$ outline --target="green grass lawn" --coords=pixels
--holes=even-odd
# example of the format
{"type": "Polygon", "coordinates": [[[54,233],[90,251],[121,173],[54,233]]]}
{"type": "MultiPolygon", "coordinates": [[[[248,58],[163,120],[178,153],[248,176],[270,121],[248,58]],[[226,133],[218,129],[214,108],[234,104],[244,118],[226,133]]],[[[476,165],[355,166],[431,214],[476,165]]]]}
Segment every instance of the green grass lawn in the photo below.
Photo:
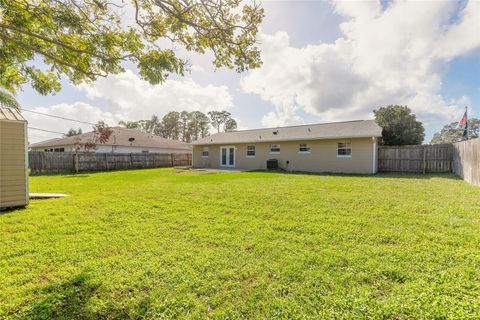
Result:
{"type": "Polygon", "coordinates": [[[70,194],[69,198],[32,201],[27,209],[0,213],[0,318],[41,319],[273,318],[377,319],[480,319],[480,190],[450,175],[379,175],[375,176],[305,175],[267,173],[222,173],[167,169],[148,170],[57,176],[37,176],[30,179],[32,192],[58,192],[70,194]]]}

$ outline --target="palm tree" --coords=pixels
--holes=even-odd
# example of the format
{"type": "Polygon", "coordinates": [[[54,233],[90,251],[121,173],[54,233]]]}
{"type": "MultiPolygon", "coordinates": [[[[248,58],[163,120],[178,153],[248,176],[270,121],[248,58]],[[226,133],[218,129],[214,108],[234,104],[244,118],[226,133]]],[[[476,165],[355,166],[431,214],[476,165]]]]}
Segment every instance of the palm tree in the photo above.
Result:
{"type": "Polygon", "coordinates": [[[4,107],[11,108],[18,110],[20,110],[20,105],[16,99],[11,91],[7,89],[4,85],[0,84],[0,106],[4,107]]]}

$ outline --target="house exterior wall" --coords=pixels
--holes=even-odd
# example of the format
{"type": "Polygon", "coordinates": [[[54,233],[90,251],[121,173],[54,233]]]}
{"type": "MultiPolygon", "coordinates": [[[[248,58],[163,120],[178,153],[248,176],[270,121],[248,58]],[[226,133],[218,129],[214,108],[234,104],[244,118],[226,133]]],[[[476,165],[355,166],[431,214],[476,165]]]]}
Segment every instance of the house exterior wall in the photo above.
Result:
{"type": "Polygon", "coordinates": [[[371,138],[358,138],[354,139],[346,139],[303,141],[289,141],[275,143],[280,145],[280,154],[270,154],[270,143],[253,143],[210,145],[195,145],[193,151],[193,167],[202,168],[223,168],[220,164],[220,148],[223,146],[231,146],[235,147],[235,169],[246,170],[251,170],[266,169],[266,163],[268,159],[277,159],[279,163],[280,168],[293,171],[318,172],[352,173],[367,174],[376,173],[376,140],[371,138]],[[337,157],[337,142],[351,142],[351,157],[337,157]],[[247,146],[254,145],[256,150],[256,157],[247,157],[247,146]],[[310,153],[303,153],[299,152],[299,145],[306,143],[311,147],[310,153]],[[209,147],[209,154],[208,158],[202,156],[203,147],[209,147]],[[287,167],[287,160],[289,163],[287,167]]]}
{"type": "MultiPolygon", "coordinates": [[[[162,148],[134,147],[136,146],[114,146],[98,145],[95,151],[97,153],[140,153],[144,151],[147,151],[151,153],[190,153],[193,151],[186,149],[162,148]]],[[[72,145],[67,145],[63,146],[59,146],[41,147],[37,147],[31,148],[32,151],[36,151],[43,152],[47,149],[51,149],[64,148],[64,152],[74,152],[76,148],[72,145]]]]}
{"type": "Polygon", "coordinates": [[[28,189],[28,163],[27,158],[28,154],[26,148],[26,122],[20,121],[14,121],[2,120],[0,123],[0,208],[23,206],[27,205],[29,200],[28,189]]]}

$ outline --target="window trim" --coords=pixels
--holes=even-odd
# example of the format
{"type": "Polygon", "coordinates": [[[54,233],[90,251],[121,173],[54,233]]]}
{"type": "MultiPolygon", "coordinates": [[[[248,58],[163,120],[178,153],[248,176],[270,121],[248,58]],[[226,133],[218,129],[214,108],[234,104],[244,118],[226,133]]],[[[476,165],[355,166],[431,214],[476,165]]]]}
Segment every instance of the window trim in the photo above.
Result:
{"type": "Polygon", "coordinates": [[[201,157],[204,158],[209,158],[209,148],[208,146],[204,146],[203,148],[202,146],[201,157]],[[205,154],[206,151],[206,156],[205,154]]]}
{"type": "Polygon", "coordinates": [[[281,150],[281,145],[279,144],[272,143],[274,144],[270,144],[270,150],[269,154],[280,154],[281,150]],[[277,146],[277,147],[279,151],[272,151],[272,146],[277,146]]]}
{"type": "Polygon", "coordinates": [[[300,143],[299,146],[298,150],[298,154],[310,154],[311,152],[311,148],[310,144],[306,143],[300,143]],[[301,151],[301,145],[305,145],[308,149],[308,151],[301,151]]]}
{"type": "MultiPolygon", "coordinates": [[[[336,157],[339,158],[351,158],[352,156],[352,142],[350,141],[339,141],[341,142],[337,142],[337,152],[336,157]],[[348,155],[342,155],[338,153],[340,149],[339,146],[340,143],[348,144],[350,145],[349,150],[350,148],[350,154],[348,155]]],[[[342,150],[345,150],[349,148],[347,148],[342,148],[342,150]]]]}
{"type": "Polygon", "coordinates": [[[254,145],[247,145],[246,148],[246,158],[255,158],[256,156],[256,146],[254,145]],[[254,154],[253,155],[249,155],[248,152],[249,152],[248,148],[250,147],[251,147],[255,148],[253,150],[254,154]]]}

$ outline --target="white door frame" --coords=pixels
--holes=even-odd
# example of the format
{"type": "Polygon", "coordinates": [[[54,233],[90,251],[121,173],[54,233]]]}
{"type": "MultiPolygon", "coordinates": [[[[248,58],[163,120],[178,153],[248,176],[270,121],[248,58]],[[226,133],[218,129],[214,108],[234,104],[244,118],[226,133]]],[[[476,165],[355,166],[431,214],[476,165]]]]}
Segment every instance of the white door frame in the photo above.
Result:
{"type": "Polygon", "coordinates": [[[232,168],[235,167],[236,159],[236,150],[235,146],[221,146],[220,149],[220,166],[223,167],[228,167],[232,168]],[[230,148],[233,149],[233,165],[229,165],[229,150],[230,148]],[[222,164],[222,150],[225,149],[226,149],[226,158],[227,164],[222,164]]]}

